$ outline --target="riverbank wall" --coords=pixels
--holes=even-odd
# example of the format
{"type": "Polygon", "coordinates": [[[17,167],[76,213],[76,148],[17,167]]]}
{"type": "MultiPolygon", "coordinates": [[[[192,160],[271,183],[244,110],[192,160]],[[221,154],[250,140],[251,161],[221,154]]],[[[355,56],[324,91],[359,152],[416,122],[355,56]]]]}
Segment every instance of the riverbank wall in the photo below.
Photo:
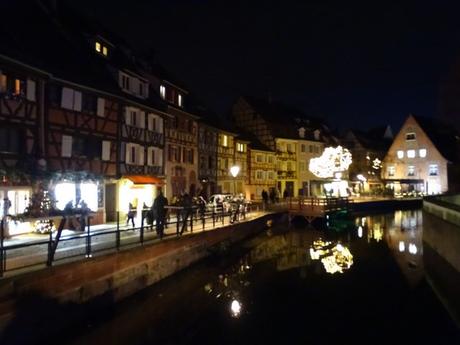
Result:
{"type": "Polygon", "coordinates": [[[263,231],[272,225],[286,223],[288,218],[286,213],[269,213],[256,219],[231,225],[212,231],[194,233],[180,238],[170,238],[156,244],[138,247],[125,251],[81,261],[48,268],[5,279],[0,282],[0,331],[15,317],[18,303],[29,296],[36,296],[62,304],[69,303],[84,303],[101,296],[107,301],[116,302],[137,292],[187,267],[211,254],[213,248],[223,243],[228,244],[235,243],[263,231]]]}

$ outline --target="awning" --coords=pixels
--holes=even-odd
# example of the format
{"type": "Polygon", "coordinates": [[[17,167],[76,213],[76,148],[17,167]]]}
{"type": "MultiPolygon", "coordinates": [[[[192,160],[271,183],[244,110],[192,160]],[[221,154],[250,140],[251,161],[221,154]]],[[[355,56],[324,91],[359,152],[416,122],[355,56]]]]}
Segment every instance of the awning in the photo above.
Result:
{"type": "Polygon", "coordinates": [[[145,175],[127,175],[122,177],[128,179],[131,181],[135,184],[149,184],[162,185],[164,184],[163,180],[157,177],[145,175]]]}

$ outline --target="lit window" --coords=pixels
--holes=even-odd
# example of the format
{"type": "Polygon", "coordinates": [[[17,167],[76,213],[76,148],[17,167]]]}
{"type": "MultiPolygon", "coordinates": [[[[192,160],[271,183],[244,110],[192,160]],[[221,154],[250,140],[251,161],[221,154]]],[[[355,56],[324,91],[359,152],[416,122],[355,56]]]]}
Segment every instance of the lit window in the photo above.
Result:
{"type": "Polygon", "coordinates": [[[105,46],[103,46],[102,50],[102,54],[105,56],[109,55],[108,54],[108,48],[105,46]]]}
{"type": "Polygon", "coordinates": [[[410,158],[415,158],[415,150],[407,150],[407,157],[410,158]]]}
{"type": "Polygon", "coordinates": [[[408,176],[415,176],[415,166],[408,166],[408,176]]]}
{"type": "Polygon", "coordinates": [[[166,91],[165,86],[161,85],[160,86],[160,95],[162,99],[165,99],[166,95],[166,91]]]}
{"type": "Polygon", "coordinates": [[[256,161],[259,163],[263,163],[263,156],[261,154],[257,154],[256,157],[256,161]]]}
{"type": "Polygon", "coordinates": [[[227,135],[223,135],[222,138],[222,146],[227,147],[228,147],[228,137],[227,135]]]}
{"type": "Polygon", "coordinates": [[[429,175],[432,176],[438,176],[438,165],[436,164],[430,164],[429,167],[429,175]]]}
{"type": "Polygon", "coordinates": [[[95,44],[95,50],[100,53],[102,49],[101,47],[101,43],[96,41],[95,44]]]}
{"type": "Polygon", "coordinates": [[[424,158],[426,157],[427,151],[426,149],[419,149],[419,157],[424,158]]]}
{"type": "Polygon", "coordinates": [[[413,132],[408,132],[410,133],[406,133],[406,141],[411,141],[416,139],[416,134],[413,132]]]}
{"type": "Polygon", "coordinates": [[[81,200],[83,200],[92,211],[97,211],[98,207],[98,191],[97,184],[88,182],[89,183],[82,183],[80,186],[80,196],[81,200]]]}
{"type": "Polygon", "coordinates": [[[237,143],[237,151],[240,152],[244,152],[245,145],[241,143],[237,143]]]}
{"type": "Polygon", "coordinates": [[[397,153],[397,157],[400,159],[404,158],[404,151],[402,150],[398,150],[397,153]]]}
{"type": "Polygon", "coordinates": [[[73,206],[75,206],[76,192],[74,183],[66,182],[64,183],[58,183],[55,188],[54,194],[55,194],[56,207],[62,211],[65,207],[67,203],[72,202],[73,206]]]}
{"type": "Polygon", "coordinates": [[[180,93],[178,96],[178,106],[182,107],[182,96],[180,93]]]}
{"type": "Polygon", "coordinates": [[[270,155],[269,157],[268,155],[268,163],[273,164],[274,158],[274,157],[270,155]]]}
{"type": "Polygon", "coordinates": [[[389,166],[388,169],[388,176],[394,176],[395,174],[395,167],[393,166],[389,166]]]}
{"type": "Polygon", "coordinates": [[[262,180],[263,178],[263,172],[259,170],[258,169],[256,173],[256,177],[258,180],[262,180]]]}

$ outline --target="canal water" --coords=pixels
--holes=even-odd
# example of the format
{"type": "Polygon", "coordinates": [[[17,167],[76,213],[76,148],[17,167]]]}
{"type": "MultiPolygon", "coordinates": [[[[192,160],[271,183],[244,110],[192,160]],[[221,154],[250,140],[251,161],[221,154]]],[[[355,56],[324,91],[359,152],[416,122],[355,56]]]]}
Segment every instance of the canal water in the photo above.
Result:
{"type": "Polygon", "coordinates": [[[221,247],[209,258],[110,308],[92,308],[85,311],[84,322],[72,325],[60,340],[60,344],[329,344],[358,342],[396,344],[460,344],[459,331],[426,278],[423,257],[423,220],[421,211],[397,211],[389,214],[365,216],[337,225],[332,219],[328,220],[330,229],[319,230],[308,226],[296,226],[268,230],[232,248],[221,247]]]}

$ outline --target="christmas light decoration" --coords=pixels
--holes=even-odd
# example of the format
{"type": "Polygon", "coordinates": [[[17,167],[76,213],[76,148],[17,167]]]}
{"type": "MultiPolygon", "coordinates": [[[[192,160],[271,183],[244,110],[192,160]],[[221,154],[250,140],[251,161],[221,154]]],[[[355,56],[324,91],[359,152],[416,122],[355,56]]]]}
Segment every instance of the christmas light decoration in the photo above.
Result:
{"type": "Polygon", "coordinates": [[[335,173],[340,173],[346,171],[352,162],[352,156],[350,151],[340,146],[335,147],[327,147],[321,156],[316,158],[312,158],[309,163],[309,170],[316,176],[322,178],[330,178],[335,176],[335,173]]]}

